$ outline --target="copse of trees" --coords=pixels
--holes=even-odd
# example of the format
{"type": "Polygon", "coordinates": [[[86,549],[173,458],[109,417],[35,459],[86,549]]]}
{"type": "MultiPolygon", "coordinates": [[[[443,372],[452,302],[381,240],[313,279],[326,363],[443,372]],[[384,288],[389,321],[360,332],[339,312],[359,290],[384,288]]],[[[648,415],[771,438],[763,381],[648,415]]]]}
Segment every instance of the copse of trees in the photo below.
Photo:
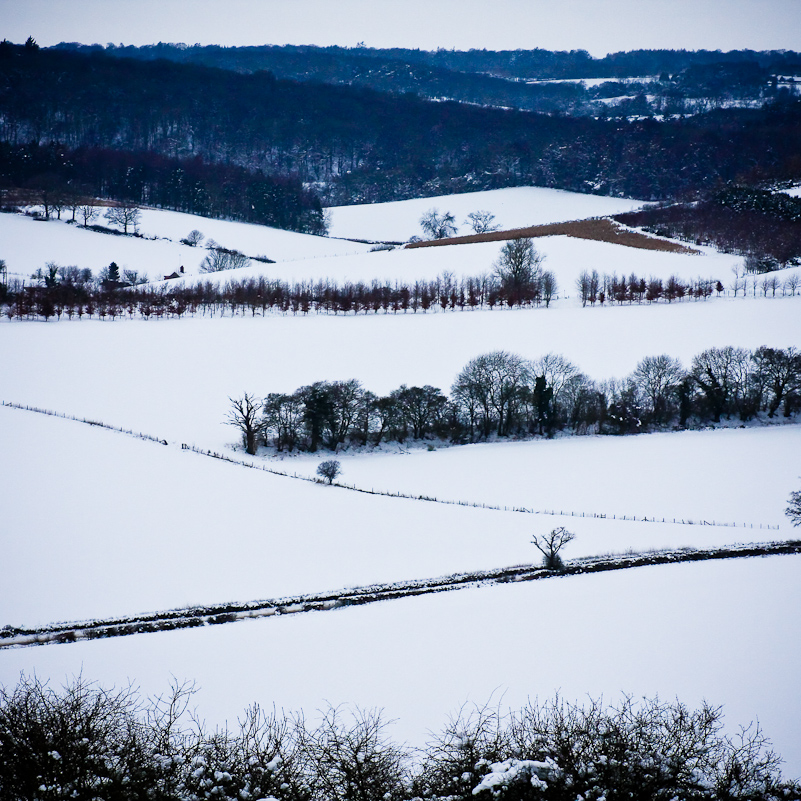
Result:
{"type": "Polygon", "coordinates": [[[565,358],[552,353],[532,361],[501,350],[477,356],[461,369],[447,396],[435,386],[402,386],[382,397],[365,389],[357,380],[316,382],[290,393],[272,393],[261,401],[250,395],[233,403],[232,414],[243,420],[242,403],[249,409],[248,425],[240,424],[248,451],[253,454],[257,443],[282,451],[336,450],[350,446],[363,447],[410,440],[445,439],[457,444],[501,437],[553,436],[558,432],[577,434],[595,433],[620,435],[721,422],[723,418],[745,421],[761,416],[773,419],[780,411],[786,419],[801,411],[801,354],[795,348],[779,349],[760,346],[756,351],[728,347],[707,349],[693,358],[689,371],[668,355],[643,358],[629,376],[621,380],[593,381],[565,358]]]}
{"type": "Polygon", "coordinates": [[[785,267],[801,260],[801,198],[795,198],[783,193],[736,185],[731,185],[697,202],[671,204],[618,215],[614,219],[627,225],[638,226],[658,235],[681,239],[695,243],[711,245],[724,252],[745,256],[751,272],[764,272],[785,267]]]}
{"type": "Polygon", "coordinates": [[[417,751],[391,740],[381,712],[327,708],[315,724],[298,714],[267,712],[256,704],[247,709],[234,728],[208,730],[196,717],[186,714],[193,688],[175,686],[171,692],[155,699],[143,700],[132,690],[107,690],[78,678],[60,691],[25,676],[15,688],[0,688],[0,784],[4,797],[18,801],[39,801],[51,798],[107,798],[116,801],[183,801],[187,799],[274,799],[278,801],[410,801],[421,798],[439,801],[504,798],[514,801],[573,801],[577,798],[631,798],[652,801],[668,798],[689,798],[712,801],[799,801],[801,785],[782,778],[779,758],[759,726],[742,727],[738,736],[724,733],[722,709],[705,703],[693,710],[678,702],[625,698],[614,707],[592,699],[581,705],[556,699],[507,712],[488,707],[463,708],[442,731],[433,731],[426,747],[417,751]]]}
{"type": "Polygon", "coordinates": [[[73,222],[77,218],[86,226],[98,215],[95,198],[117,201],[124,207],[134,204],[147,205],[209,217],[243,220],[311,234],[325,234],[327,230],[320,197],[295,176],[230,164],[222,164],[197,156],[178,158],[144,149],[121,150],[89,144],[73,148],[57,141],[20,143],[0,140],[0,188],[9,190],[3,204],[11,207],[15,202],[43,206],[45,218],[69,209],[73,222]]]}
{"type": "Polygon", "coordinates": [[[584,270],[576,280],[577,295],[584,308],[587,304],[612,305],[652,303],[661,301],[669,303],[686,299],[705,300],[715,293],[720,294],[726,289],[719,280],[710,278],[685,281],[674,274],[666,279],[652,277],[646,278],[632,273],[628,276],[607,273],[599,274],[597,270],[584,270]]]}

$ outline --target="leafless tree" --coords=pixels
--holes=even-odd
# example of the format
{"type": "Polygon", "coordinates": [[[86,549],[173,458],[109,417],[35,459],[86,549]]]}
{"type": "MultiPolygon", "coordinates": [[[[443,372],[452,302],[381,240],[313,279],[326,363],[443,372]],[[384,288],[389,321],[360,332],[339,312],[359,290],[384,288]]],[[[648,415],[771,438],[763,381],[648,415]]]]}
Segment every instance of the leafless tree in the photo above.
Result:
{"type": "Polygon", "coordinates": [[[111,224],[123,227],[123,233],[127,234],[129,227],[133,228],[134,232],[138,231],[138,226],[141,218],[141,214],[139,210],[134,204],[124,203],[123,204],[112,206],[108,208],[104,216],[111,224]]]}
{"type": "Polygon", "coordinates": [[[329,801],[369,801],[398,799],[409,774],[408,756],[405,750],[388,740],[385,731],[387,725],[379,712],[355,709],[349,722],[343,720],[344,715],[339,709],[331,708],[325,712],[322,722],[314,731],[306,732],[303,747],[313,774],[314,798],[329,801]]]}
{"type": "Polygon", "coordinates": [[[123,282],[131,286],[136,286],[148,283],[148,277],[144,274],[140,275],[138,271],[139,270],[125,269],[123,271],[122,278],[123,282]]]}
{"type": "Polygon", "coordinates": [[[690,373],[691,378],[704,394],[714,422],[720,422],[721,414],[730,411],[732,402],[741,394],[744,388],[741,384],[747,364],[750,360],[750,353],[744,349],[729,346],[722,348],[711,348],[694,357],[690,373]]]}
{"type": "Polygon", "coordinates": [[[200,268],[200,273],[210,273],[247,267],[251,264],[250,259],[241,252],[216,246],[210,249],[201,263],[200,268]]]}
{"type": "Polygon", "coordinates": [[[542,273],[541,280],[541,291],[542,299],[545,304],[546,308],[548,308],[551,301],[558,290],[558,284],[555,276],[553,272],[547,270],[542,273]]]}
{"type": "Polygon", "coordinates": [[[558,354],[549,353],[532,362],[532,374],[545,376],[548,386],[553,387],[553,401],[557,404],[561,399],[561,394],[568,389],[570,384],[581,376],[581,372],[578,367],[570,362],[562,356],[558,354]]]}
{"type": "Polygon", "coordinates": [[[181,243],[188,245],[193,247],[199,245],[202,240],[204,239],[204,235],[197,229],[193,229],[185,238],[181,240],[181,243]]]}
{"type": "Polygon", "coordinates": [[[452,388],[453,394],[464,410],[470,410],[471,418],[479,421],[483,436],[489,436],[493,426],[497,426],[498,435],[503,436],[509,433],[520,403],[522,393],[530,383],[532,375],[529,363],[518,356],[504,351],[495,351],[472,359],[461,371],[452,388]]]}
{"type": "Polygon", "coordinates": [[[746,285],[745,281],[740,281],[743,274],[743,266],[740,264],[736,264],[730,268],[734,276],[730,286],[736,298],[738,293],[741,288],[742,288],[745,295],[746,285]]]}
{"type": "Polygon", "coordinates": [[[235,399],[230,398],[231,408],[227,416],[226,423],[236,427],[240,430],[247,453],[253,455],[256,451],[258,437],[264,427],[265,423],[262,414],[262,403],[249,394],[245,393],[244,397],[235,399]]]}
{"type": "Polygon", "coordinates": [[[93,221],[97,216],[98,212],[96,206],[92,203],[85,203],[79,207],[79,211],[84,227],[88,227],[89,223],[93,221]]]}
{"type": "Polygon", "coordinates": [[[785,513],[791,521],[794,527],[801,526],[801,490],[791,492],[788,505],[785,511],[785,513]]]}
{"type": "Polygon", "coordinates": [[[636,367],[632,375],[632,379],[638,392],[645,400],[656,423],[665,422],[671,410],[671,403],[676,393],[678,387],[685,375],[684,369],[679,361],[666,355],[662,355],[654,357],[645,357],[636,367]]]}
{"type": "Polygon", "coordinates": [[[494,223],[495,215],[488,211],[484,210],[478,210],[467,215],[467,219],[464,224],[469,225],[475,234],[481,234],[493,231],[499,230],[500,226],[494,223]]]}
{"type": "Polygon", "coordinates": [[[790,415],[788,399],[798,394],[801,390],[801,354],[795,348],[791,347],[786,350],[770,348],[763,346],[755,351],[752,357],[761,386],[769,390],[770,400],[768,404],[769,417],[774,417],[780,405],[785,401],[785,417],[790,415]]]}
{"type": "Polygon", "coordinates": [[[559,570],[563,568],[564,564],[560,554],[561,549],[575,538],[575,534],[568,531],[563,527],[557,527],[546,535],[535,535],[531,542],[543,555],[543,565],[547,568],[553,570],[559,570]]]}
{"type": "Polygon", "coordinates": [[[330,486],[341,473],[341,463],[337,460],[327,460],[320,463],[317,468],[317,474],[328,481],[330,486]]]}
{"type": "Polygon", "coordinates": [[[582,303],[582,307],[586,307],[587,302],[590,296],[590,273],[584,269],[576,280],[576,288],[582,303]]]}
{"type": "Polygon", "coordinates": [[[432,208],[425,213],[420,219],[420,224],[424,232],[429,239],[442,239],[451,237],[455,235],[457,231],[454,215],[447,211],[440,213],[437,208],[432,208]]]}
{"type": "Polygon", "coordinates": [[[513,302],[518,302],[529,299],[529,295],[541,277],[541,266],[545,257],[537,251],[530,238],[517,238],[504,243],[499,256],[494,265],[494,271],[502,287],[510,296],[513,302]]]}

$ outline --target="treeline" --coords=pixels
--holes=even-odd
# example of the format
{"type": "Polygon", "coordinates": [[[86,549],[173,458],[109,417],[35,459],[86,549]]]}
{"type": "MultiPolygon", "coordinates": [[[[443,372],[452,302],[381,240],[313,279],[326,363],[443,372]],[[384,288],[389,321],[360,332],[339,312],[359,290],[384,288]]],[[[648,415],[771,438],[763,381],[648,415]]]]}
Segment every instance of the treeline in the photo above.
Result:
{"type": "Polygon", "coordinates": [[[230,164],[208,162],[197,156],[190,158],[176,158],[150,151],[129,151],[89,146],[72,149],[58,142],[14,144],[0,141],[0,187],[13,188],[3,200],[4,207],[13,208],[16,203],[59,208],[74,208],[95,198],[111,199],[217,218],[234,219],[312,234],[325,235],[326,228],[319,196],[294,176],[270,174],[230,164]]]}
{"type": "Polygon", "coordinates": [[[379,201],[521,185],[534,185],[649,199],[675,198],[735,180],[790,179],[799,177],[797,142],[801,133],[801,102],[789,99],[757,109],[722,109],[688,119],[655,120],[601,120],[492,108],[456,102],[431,102],[409,94],[379,92],[360,87],[279,80],[268,70],[246,74],[196,64],[116,58],[102,52],[82,53],[13,45],[0,42],[0,140],[10,145],[59,143],[69,149],[99,148],[234,165],[269,176],[293,176],[316,189],[329,205],[379,201]]]}
{"type": "MultiPolygon", "coordinates": [[[[289,63],[297,76],[326,74],[323,65],[333,65],[358,77],[362,63],[409,66],[419,64],[434,68],[464,73],[497,75],[509,79],[543,80],[548,79],[619,78],[681,73],[689,68],[757,63],[762,69],[789,75],[801,71],[801,54],[792,50],[756,51],[746,49],[724,52],[719,51],[663,49],[620,51],[596,59],[585,50],[551,51],[540,48],[499,51],[483,49],[459,50],[439,49],[431,51],[417,49],[295,45],[271,45],[236,47],[163,43],[139,46],[62,43],[52,49],[92,52],[104,51],[108,55],[145,60],[167,59],[184,63],[195,63],[241,72],[275,70],[282,63],[289,63]]],[[[335,67],[329,66],[327,76],[332,76],[335,67]]]]}
{"type": "Polygon", "coordinates": [[[180,281],[174,286],[151,287],[139,283],[142,279],[136,271],[124,271],[119,280],[108,280],[108,268],[95,277],[91,270],[50,264],[31,277],[37,282],[26,287],[12,282],[3,298],[0,284],[0,302],[5,301],[5,315],[12,319],[96,317],[114,319],[124,316],[149,318],[202,314],[265,314],[269,312],[298,314],[319,313],[327,314],[412,313],[434,311],[548,306],[556,293],[556,281],[543,284],[537,279],[523,287],[490,274],[458,279],[448,272],[432,280],[412,283],[371,281],[339,284],[329,279],[291,283],[263,276],[222,282],[200,281],[187,285],[180,281]]]}
{"type": "MultiPolygon", "coordinates": [[[[107,267],[95,276],[90,269],[50,264],[34,273],[30,286],[12,279],[7,287],[0,283],[1,311],[10,319],[80,319],[84,317],[111,320],[127,318],[156,319],[188,315],[325,314],[394,314],[546,307],[558,296],[555,281],[536,281],[524,286],[506,284],[493,274],[458,279],[447,272],[430,281],[422,280],[411,283],[377,281],[339,284],[328,279],[291,283],[263,276],[220,282],[198,280],[188,285],[177,279],[175,285],[146,286],[147,276],[128,269],[111,278],[107,267]]],[[[674,276],[667,280],[603,274],[586,270],[577,281],[577,293],[584,306],[699,300],[724,291],[721,283],[712,279],[683,280],[674,276]]],[[[801,286],[801,277],[794,273],[781,282],[775,275],[746,276],[738,273],[728,287],[734,295],[747,291],[767,297],[795,295],[801,286]]],[[[230,251],[218,249],[209,252],[224,255],[230,251]]]]}
{"type": "Polygon", "coordinates": [[[235,729],[209,729],[186,713],[193,688],[177,686],[165,696],[145,702],[132,689],[109,691],[78,678],[60,691],[25,676],[14,689],[0,689],[0,784],[4,797],[18,801],[101,797],[115,801],[199,801],[203,799],[272,799],[276,801],[410,801],[423,798],[438,801],[506,798],[514,801],[636,798],[645,801],[672,798],[707,799],[711,801],[798,801],[801,785],[783,779],[779,759],[759,726],[742,727],[740,738],[724,735],[722,710],[705,704],[693,711],[679,702],[624,698],[616,707],[590,700],[582,706],[558,699],[505,713],[488,707],[464,708],[420,750],[392,741],[381,713],[328,707],[315,726],[300,714],[269,712],[256,705],[248,708],[235,729]]]}
{"type": "Polygon", "coordinates": [[[801,355],[795,348],[781,349],[762,347],[753,352],[742,348],[711,348],[694,357],[689,371],[668,355],[645,357],[624,380],[593,381],[562,356],[549,354],[533,362],[500,350],[472,359],[459,373],[447,396],[436,386],[403,386],[381,397],[363,388],[358,380],[316,382],[288,394],[272,393],[262,400],[249,395],[234,402],[228,421],[240,430],[246,450],[254,454],[259,444],[281,451],[329,449],[438,438],[457,443],[475,442],[495,437],[553,436],[560,431],[576,434],[627,434],[720,422],[723,417],[747,421],[763,413],[772,419],[781,410],[786,418],[801,410],[801,355]]]}
{"type": "Polygon", "coordinates": [[[746,256],[750,261],[752,271],[761,272],[777,269],[801,261],[801,198],[795,198],[781,192],[775,192],[740,186],[731,186],[700,202],[675,204],[616,215],[615,219],[624,224],[643,228],[654,234],[713,246],[722,251],[746,256]]]}
{"type": "Polygon", "coordinates": [[[700,279],[686,281],[674,275],[665,280],[652,277],[646,279],[633,273],[628,276],[604,273],[600,275],[597,270],[588,271],[584,270],[576,281],[576,289],[583,306],[608,303],[629,304],[652,303],[663,300],[669,303],[687,298],[707,300],[715,291],[718,295],[725,290],[722,283],[714,279],[700,279]]]}
{"type": "Polygon", "coordinates": [[[549,113],[586,114],[690,113],[724,102],[758,102],[778,95],[776,76],[801,74],[801,55],[789,52],[630,51],[596,59],[584,51],[552,52],[543,50],[517,51],[421,51],[417,50],[297,46],[260,46],[252,47],[190,46],[161,43],[139,47],[61,44],[56,49],[86,53],[101,52],[114,57],[153,61],[160,59],[219,68],[241,73],[269,71],[281,79],[362,87],[395,94],[412,93],[425,97],[549,113]],[[587,87],[574,81],[548,82],[559,78],[609,78],[602,85],[587,87]],[[598,101],[606,98],[619,99],[612,105],[598,101]],[[636,96],[636,104],[619,98],[636,96]]]}

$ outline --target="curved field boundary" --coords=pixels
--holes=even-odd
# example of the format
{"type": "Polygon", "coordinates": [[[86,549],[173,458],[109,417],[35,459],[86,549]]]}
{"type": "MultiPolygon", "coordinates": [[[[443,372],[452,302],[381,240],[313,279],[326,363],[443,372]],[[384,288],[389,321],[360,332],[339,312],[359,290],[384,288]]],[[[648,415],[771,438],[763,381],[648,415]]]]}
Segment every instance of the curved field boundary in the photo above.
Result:
{"type": "MultiPolygon", "coordinates": [[[[368,489],[343,482],[334,482],[330,485],[323,479],[280,470],[261,464],[239,459],[207,449],[202,449],[193,445],[181,444],[180,449],[238,466],[261,471],[283,477],[342,489],[363,494],[488,510],[552,516],[611,520],[615,521],[659,523],[709,526],[758,530],[780,530],[780,525],[730,522],[689,518],[667,518],[663,516],[610,515],[606,513],[545,510],[516,506],[497,505],[468,501],[444,499],[426,495],[368,489]]],[[[168,440],[93,420],[31,406],[2,401],[1,406],[75,421],[167,446],[168,440]]]]}
{"type": "Polygon", "coordinates": [[[474,587],[566,577],[647,566],[762,556],[801,554],[801,540],[758,544],[734,545],[722,548],[699,550],[690,549],[666,550],[607,557],[587,557],[566,562],[562,570],[556,571],[533,565],[526,565],[390,584],[378,584],[326,593],[284,597],[258,601],[194,607],[120,618],[60,624],[30,629],[6,626],[0,630],[0,649],[50,644],[58,644],[227,623],[256,618],[334,610],[346,607],[474,587]]]}
{"type": "Polygon", "coordinates": [[[448,238],[407,243],[406,248],[430,247],[500,241],[522,238],[534,238],[560,235],[603,242],[635,248],[685,254],[699,254],[700,251],[681,244],[628,229],[608,218],[593,218],[589,219],[540,225],[530,227],[448,238]]]}

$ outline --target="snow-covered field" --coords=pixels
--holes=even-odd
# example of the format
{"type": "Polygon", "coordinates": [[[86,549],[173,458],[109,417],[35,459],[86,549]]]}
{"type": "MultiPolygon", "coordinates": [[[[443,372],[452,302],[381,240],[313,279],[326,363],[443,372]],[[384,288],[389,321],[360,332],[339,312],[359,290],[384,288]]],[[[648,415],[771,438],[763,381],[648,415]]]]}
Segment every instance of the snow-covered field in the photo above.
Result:
{"type": "MultiPolygon", "coordinates": [[[[377,394],[403,384],[449,387],[468,359],[501,348],[528,358],[559,352],[596,380],[624,376],[646,355],[670,354],[688,365],[693,355],[711,346],[801,346],[801,297],[743,298],[583,310],[573,297],[547,309],[347,316],[198,317],[179,320],[0,321],[0,399],[92,418],[164,438],[167,446],[52,417],[0,406],[4,574],[0,599],[0,626],[141,612],[191,604],[254,599],[537,561],[530,537],[562,523],[579,535],[566,556],[673,546],[701,546],[792,537],[783,508],[801,473],[801,425],[608,438],[579,438],[342,456],[343,479],[363,487],[537,509],[747,523],[755,529],[522,514],[365,495],[234,466],[181,450],[181,442],[228,453],[237,433],[223,422],[232,396],[293,390],[312,381],[356,378],[377,394]]],[[[476,589],[329,613],[71,645],[0,651],[0,684],[14,684],[22,669],[58,683],[77,672],[107,684],[134,681],[146,692],[164,692],[172,676],[199,681],[198,715],[213,724],[233,719],[252,701],[313,713],[328,702],[384,707],[397,722],[398,736],[419,743],[466,699],[482,703],[494,692],[512,707],[532,697],[638,694],[724,704],[731,725],[758,718],[795,775],[801,775],[801,739],[795,669],[801,656],[800,556],[632,570],[517,586],[476,589]]],[[[105,236],[62,224],[0,214],[0,254],[13,274],[26,276],[48,261],[100,269],[110,262],[154,276],[199,263],[204,250],[177,244],[194,227],[224,246],[279,260],[250,270],[285,279],[386,280],[488,272],[500,246],[494,244],[370,253],[368,246],[147,209],[141,231],[173,241],[105,236]]],[[[463,219],[470,210],[490,209],[504,227],[611,213],[638,203],[531,189],[332,210],[335,235],[399,240],[419,232],[419,215],[436,204],[463,219]]],[[[687,257],[552,236],[536,242],[568,295],[580,270],[729,279],[736,258],[712,253],[687,257]]],[[[261,458],[276,469],[312,475],[319,457],[261,458]]]]}
{"type": "Polygon", "coordinates": [[[516,708],[530,699],[548,700],[558,691],[565,699],[583,701],[592,695],[614,703],[622,692],[698,705],[704,700],[723,705],[730,731],[757,719],[786,761],[785,774],[801,776],[801,697],[798,692],[798,644],[801,640],[801,555],[647,568],[599,575],[461,591],[347,609],[166,633],[0,652],[0,682],[14,683],[22,670],[56,682],[79,674],[125,687],[131,679],[145,694],[165,692],[173,678],[195,680],[200,690],[195,699],[198,714],[211,724],[235,721],[255,701],[268,709],[305,710],[308,718],[338,702],[383,709],[395,738],[419,746],[465,703],[493,701],[516,708]]]}
{"type": "Polygon", "coordinates": [[[85,229],[79,225],[56,220],[45,221],[13,214],[0,214],[0,241],[4,258],[11,276],[28,279],[33,272],[51,262],[64,266],[88,267],[96,274],[115,260],[121,270],[135,270],[153,280],[158,280],[184,267],[187,273],[196,273],[205,255],[204,240],[198,248],[180,244],[192,229],[200,229],[205,236],[230,249],[238,249],[250,256],[264,256],[275,261],[292,261],[346,255],[369,251],[369,245],[312,236],[249,224],[202,218],[176,212],[143,209],[139,228],[143,238],[105,234],[85,229]]]}
{"type": "MultiPolygon", "coordinates": [[[[0,214],[0,240],[10,275],[25,280],[49,262],[90,268],[95,274],[115,260],[121,270],[132,269],[156,282],[184,267],[187,283],[211,281],[218,284],[260,276],[292,282],[332,279],[338,282],[405,281],[430,280],[447,271],[457,278],[491,273],[503,245],[494,243],[370,252],[370,246],[351,241],[311,236],[249,224],[201,218],[176,212],[143,209],[140,231],[147,239],[103,234],[55,220],[45,222],[10,214],[0,214]],[[206,253],[204,246],[190,247],[179,243],[194,227],[222,246],[239,250],[249,256],[267,256],[274,264],[253,261],[248,268],[203,275],[198,271],[206,253]]],[[[562,236],[537,238],[536,247],[545,256],[544,267],[556,275],[561,298],[575,296],[576,277],[584,270],[667,279],[672,274],[687,282],[697,278],[720,280],[727,289],[732,279],[732,268],[742,264],[742,258],[703,247],[698,255],[652,251],[562,236]]],[[[463,204],[476,197],[514,221],[505,227],[562,220],[574,215],[605,214],[636,206],[633,202],[557,191],[528,188],[452,196],[463,204]],[[518,203],[508,199],[540,192],[554,193],[554,202],[518,203]]],[[[404,204],[418,204],[418,200],[333,209],[334,216],[354,214],[354,225],[401,224],[410,213],[404,204]]],[[[792,271],[783,269],[776,275],[782,282],[792,271]]],[[[165,283],[176,287],[176,280],[165,283]]]]}
{"type": "MultiPolygon", "coordinates": [[[[498,505],[547,507],[568,513],[561,518],[366,495],[248,469],[189,452],[62,419],[0,406],[0,427],[4,444],[0,481],[7,498],[42,500],[34,513],[28,503],[11,503],[4,513],[7,573],[0,603],[0,620],[17,626],[137,613],[196,604],[252,600],[537,562],[530,536],[564,524],[577,533],[570,556],[685,546],[702,547],[782,538],[782,531],[758,529],[760,524],[782,524],[780,509],[793,484],[792,457],[801,450],[801,426],[744,432],[709,432],[683,437],[596,438],[479,446],[399,457],[392,455],[344,459],[345,478],[363,487],[433,494],[442,498],[498,505]],[[754,529],[570,517],[570,511],[689,518],[754,524],[754,529]],[[749,484],[750,505],[728,491],[753,462],[765,465],[749,484]],[[615,464],[616,469],[593,474],[599,464],[615,464]]],[[[313,474],[316,460],[289,460],[273,466],[290,473],[313,474]]]]}
{"type": "Polygon", "coordinates": [[[374,240],[405,241],[414,236],[421,236],[420,217],[432,208],[453,214],[460,234],[472,234],[467,215],[480,210],[488,211],[495,215],[495,223],[503,229],[510,229],[620,213],[642,207],[642,201],[629,199],[580,194],[559,190],[536,187],[521,187],[375,204],[331,208],[331,236],[374,240]]]}

